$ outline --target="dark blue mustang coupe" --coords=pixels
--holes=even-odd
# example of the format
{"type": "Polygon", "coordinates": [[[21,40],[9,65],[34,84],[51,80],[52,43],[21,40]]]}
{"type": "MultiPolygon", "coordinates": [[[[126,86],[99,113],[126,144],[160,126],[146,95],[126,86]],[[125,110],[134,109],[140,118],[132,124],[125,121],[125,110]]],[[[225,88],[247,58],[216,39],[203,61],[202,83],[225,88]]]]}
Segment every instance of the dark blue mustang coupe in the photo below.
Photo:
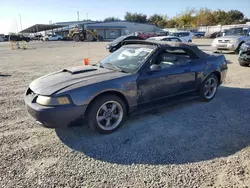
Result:
{"type": "Polygon", "coordinates": [[[49,128],[56,128],[67,127],[84,121],[92,128],[101,133],[110,133],[117,129],[128,115],[149,109],[156,108],[176,100],[195,96],[199,96],[204,101],[210,101],[216,94],[219,85],[225,80],[227,69],[227,62],[224,55],[210,55],[202,51],[193,44],[158,41],[130,41],[124,41],[122,47],[102,60],[97,64],[93,66],[83,66],[68,68],[49,74],[37,79],[30,84],[25,94],[25,101],[28,112],[42,125],[49,128]]]}

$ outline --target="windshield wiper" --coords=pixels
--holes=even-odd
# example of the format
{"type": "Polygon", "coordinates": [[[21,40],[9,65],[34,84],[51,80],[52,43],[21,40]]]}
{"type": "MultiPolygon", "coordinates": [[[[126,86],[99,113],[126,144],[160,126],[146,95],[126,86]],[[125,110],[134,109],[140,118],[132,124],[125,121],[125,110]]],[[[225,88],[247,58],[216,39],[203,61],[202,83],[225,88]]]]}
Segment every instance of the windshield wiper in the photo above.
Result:
{"type": "Polygon", "coordinates": [[[115,65],[111,63],[106,63],[103,65],[107,65],[112,67],[115,68],[111,70],[118,70],[116,71],[127,73],[127,72],[115,65]]]}

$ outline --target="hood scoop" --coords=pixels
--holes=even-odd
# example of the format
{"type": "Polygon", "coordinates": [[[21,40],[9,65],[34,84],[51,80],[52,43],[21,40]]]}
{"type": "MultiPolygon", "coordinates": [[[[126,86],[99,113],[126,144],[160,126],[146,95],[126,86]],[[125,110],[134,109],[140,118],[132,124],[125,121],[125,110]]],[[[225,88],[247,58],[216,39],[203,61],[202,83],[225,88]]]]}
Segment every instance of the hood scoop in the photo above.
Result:
{"type": "Polygon", "coordinates": [[[62,70],[62,72],[68,72],[72,74],[72,75],[88,72],[95,71],[98,69],[92,66],[75,66],[77,67],[72,67],[65,69],[62,70]]]}

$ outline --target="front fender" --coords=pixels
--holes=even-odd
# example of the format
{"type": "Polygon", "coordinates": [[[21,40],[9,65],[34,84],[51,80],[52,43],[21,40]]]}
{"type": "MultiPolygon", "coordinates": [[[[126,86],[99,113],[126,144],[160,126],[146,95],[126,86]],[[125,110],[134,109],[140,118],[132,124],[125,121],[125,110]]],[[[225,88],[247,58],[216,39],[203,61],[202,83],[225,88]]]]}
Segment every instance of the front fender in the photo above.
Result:
{"type": "Polygon", "coordinates": [[[137,101],[137,93],[136,76],[133,77],[135,78],[132,77],[128,79],[120,79],[110,80],[81,87],[67,92],[71,97],[74,104],[80,106],[78,105],[83,105],[88,104],[96,97],[101,94],[109,91],[118,92],[124,96],[128,102],[129,106],[131,106],[136,105],[137,101]]]}

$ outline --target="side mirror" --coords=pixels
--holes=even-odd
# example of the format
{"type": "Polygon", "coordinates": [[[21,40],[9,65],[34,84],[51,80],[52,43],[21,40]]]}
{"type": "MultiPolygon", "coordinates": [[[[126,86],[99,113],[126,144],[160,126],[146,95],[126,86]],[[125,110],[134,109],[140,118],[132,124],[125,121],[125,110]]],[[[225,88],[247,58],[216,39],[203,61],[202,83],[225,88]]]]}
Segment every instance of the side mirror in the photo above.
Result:
{"type": "Polygon", "coordinates": [[[157,72],[161,71],[161,66],[159,65],[154,64],[150,66],[150,68],[149,72],[157,72]]]}

